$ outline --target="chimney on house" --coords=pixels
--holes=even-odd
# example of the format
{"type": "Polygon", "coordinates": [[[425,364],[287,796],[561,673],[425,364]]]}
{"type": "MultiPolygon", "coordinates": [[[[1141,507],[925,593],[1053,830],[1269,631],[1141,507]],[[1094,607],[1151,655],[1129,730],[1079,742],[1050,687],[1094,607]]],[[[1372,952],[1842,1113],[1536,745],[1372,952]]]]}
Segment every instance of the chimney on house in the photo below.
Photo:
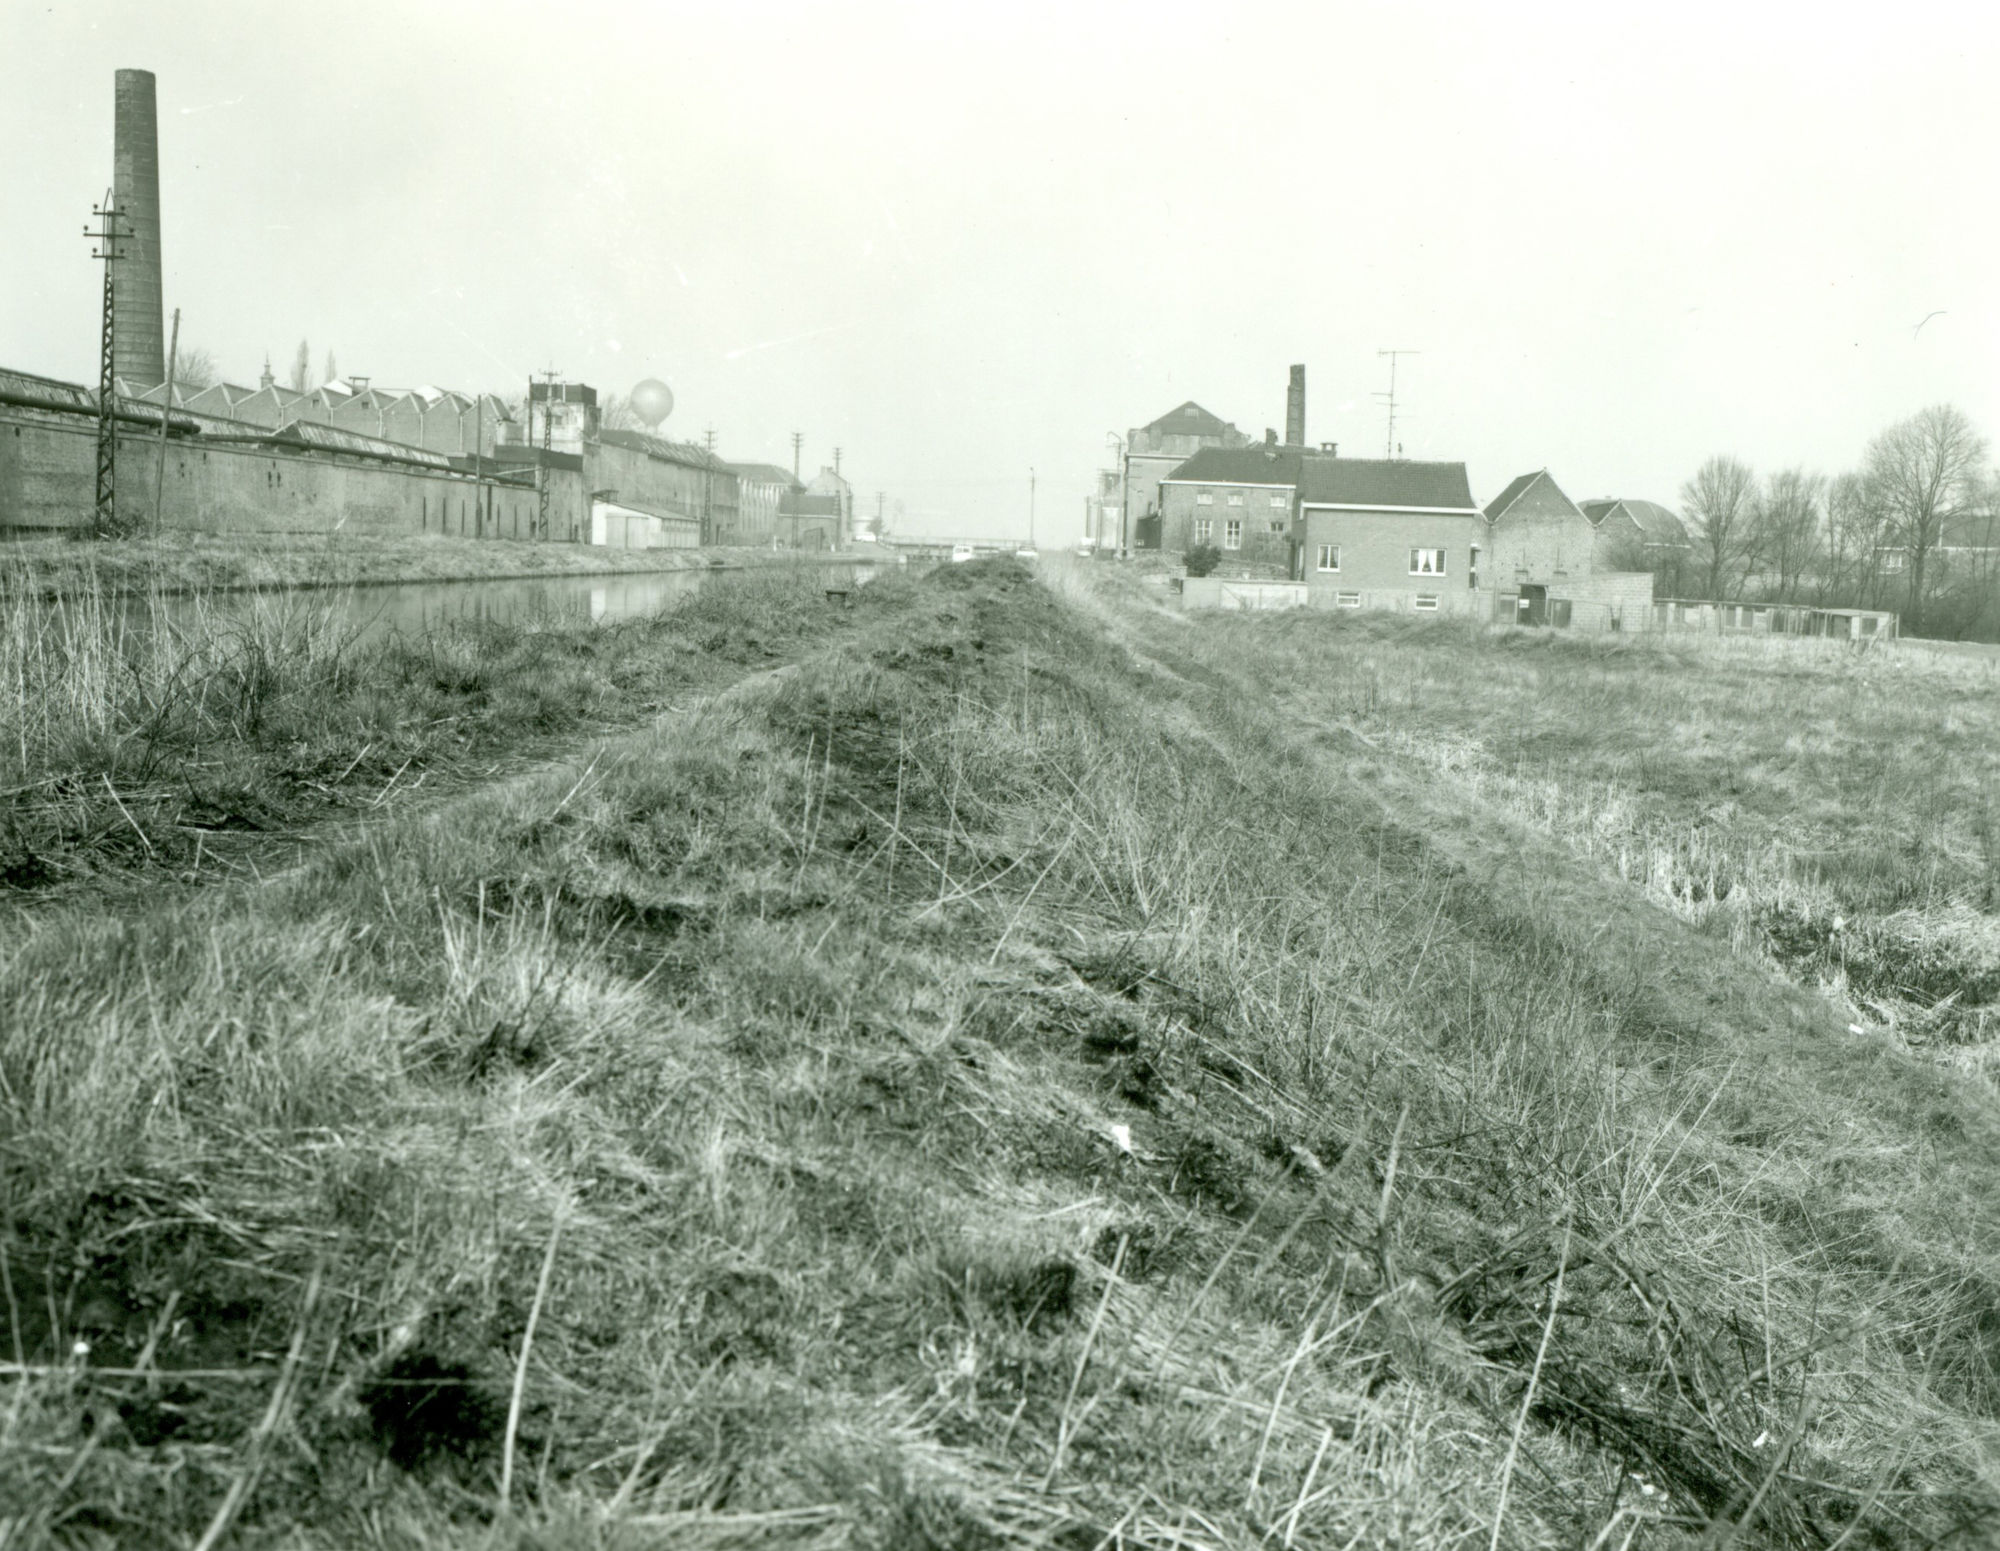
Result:
{"type": "Polygon", "coordinates": [[[166,380],[160,237],[159,175],[155,76],[140,68],[115,71],[113,202],[122,239],[113,244],[119,258],[111,265],[114,304],[113,355],[115,374],[141,392],[166,380]]]}
{"type": "Polygon", "coordinates": [[[1305,443],[1305,365],[1295,364],[1290,367],[1290,373],[1287,397],[1286,436],[1287,445],[1303,447],[1305,443]]]}

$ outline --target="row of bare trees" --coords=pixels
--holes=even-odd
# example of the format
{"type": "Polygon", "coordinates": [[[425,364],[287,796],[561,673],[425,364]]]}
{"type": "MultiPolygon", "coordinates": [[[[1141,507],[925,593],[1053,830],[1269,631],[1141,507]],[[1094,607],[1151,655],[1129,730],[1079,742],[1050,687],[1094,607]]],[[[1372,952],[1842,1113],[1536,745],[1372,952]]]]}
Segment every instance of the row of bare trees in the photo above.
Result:
{"type": "Polygon", "coordinates": [[[1712,457],[1683,485],[1680,502],[1691,548],[1657,566],[1671,595],[1899,610],[1908,633],[2000,638],[2000,493],[1986,440],[1958,408],[1941,403],[1887,428],[1869,444],[1859,468],[1830,477],[1795,466],[1762,476],[1733,456],[1712,457]]]}

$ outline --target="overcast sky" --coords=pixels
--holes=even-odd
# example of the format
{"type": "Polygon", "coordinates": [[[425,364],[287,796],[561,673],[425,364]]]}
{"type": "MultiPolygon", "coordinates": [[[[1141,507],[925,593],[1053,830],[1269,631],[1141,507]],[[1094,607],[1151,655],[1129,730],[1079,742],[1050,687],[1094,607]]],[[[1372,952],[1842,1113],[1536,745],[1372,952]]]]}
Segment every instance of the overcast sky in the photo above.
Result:
{"type": "Polygon", "coordinates": [[[2000,433],[2000,25],[1978,5],[1244,5],[1179,3],[719,5],[57,3],[0,3],[0,364],[83,382],[94,378],[99,278],[80,229],[111,177],[113,70],[136,65],[158,74],[166,301],[231,379],[254,382],[267,350],[281,375],[300,338],[379,383],[513,390],[544,365],[612,392],[658,375],[679,399],[668,435],[716,428],[725,457],[786,462],[798,428],[809,475],[839,445],[865,511],[879,489],[907,506],[906,528],[969,534],[1025,532],[1033,467],[1041,542],[1073,539],[1106,439],[1192,398],[1254,434],[1283,422],[1287,365],[1307,363],[1309,438],[1381,456],[1388,347],[1416,350],[1400,371],[1407,456],[1464,460],[1482,501],[1517,473],[1546,465],[1571,495],[1675,496],[1705,455],[1840,469],[1889,421],[1943,399],[2000,433]]]}

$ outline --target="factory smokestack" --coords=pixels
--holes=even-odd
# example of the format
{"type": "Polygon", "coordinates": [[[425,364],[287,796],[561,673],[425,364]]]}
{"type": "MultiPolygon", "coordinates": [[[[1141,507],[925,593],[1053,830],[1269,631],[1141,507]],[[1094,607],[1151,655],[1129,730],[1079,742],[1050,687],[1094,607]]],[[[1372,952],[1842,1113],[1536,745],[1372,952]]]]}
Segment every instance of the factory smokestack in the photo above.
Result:
{"type": "Polygon", "coordinates": [[[1300,364],[1291,365],[1287,399],[1286,426],[1286,444],[1293,446],[1305,446],[1305,366],[1300,364]]]}
{"type": "Polygon", "coordinates": [[[113,203],[123,237],[118,246],[119,260],[112,265],[115,316],[113,342],[114,372],[138,391],[164,382],[166,376],[160,235],[158,146],[155,77],[149,70],[123,69],[116,71],[113,203]]]}

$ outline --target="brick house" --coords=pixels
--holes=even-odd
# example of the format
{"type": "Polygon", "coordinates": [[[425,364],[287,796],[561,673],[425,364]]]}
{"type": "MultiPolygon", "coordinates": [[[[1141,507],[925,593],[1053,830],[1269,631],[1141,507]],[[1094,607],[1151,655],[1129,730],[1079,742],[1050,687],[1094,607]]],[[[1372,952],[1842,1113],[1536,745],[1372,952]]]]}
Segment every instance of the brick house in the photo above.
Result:
{"type": "Polygon", "coordinates": [[[1527,625],[1585,625],[1595,628],[1647,628],[1653,594],[1653,576],[1644,570],[1613,570],[1599,565],[1599,524],[1562,492],[1546,468],[1516,477],[1485,509],[1487,582],[1490,619],[1527,625]]]}
{"type": "Polygon", "coordinates": [[[1304,456],[1303,449],[1268,441],[1262,445],[1235,448],[1207,447],[1177,465],[1159,484],[1159,548],[1181,552],[1198,545],[1212,545],[1224,552],[1225,563],[1240,562],[1290,571],[1296,498],[1304,456]]]}
{"type": "Polygon", "coordinates": [[[1122,525],[1129,547],[1148,549],[1176,547],[1162,542],[1161,481],[1194,454],[1209,448],[1241,448],[1249,445],[1252,438],[1190,400],[1145,426],[1128,431],[1122,462],[1122,525]]]}
{"type": "Polygon", "coordinates": [[[1480,593],[1480,550],[1487,528],[1482,514],[1473,500],[1463,463],[1356,459],[1310,454],[1302,457],[1297,501],[1295,578],[1307,584],[1309,601],[1314,607],[1387,608],[1420,612],[1481,613],[1490,606],[1490,594],[1480,593]]]}

